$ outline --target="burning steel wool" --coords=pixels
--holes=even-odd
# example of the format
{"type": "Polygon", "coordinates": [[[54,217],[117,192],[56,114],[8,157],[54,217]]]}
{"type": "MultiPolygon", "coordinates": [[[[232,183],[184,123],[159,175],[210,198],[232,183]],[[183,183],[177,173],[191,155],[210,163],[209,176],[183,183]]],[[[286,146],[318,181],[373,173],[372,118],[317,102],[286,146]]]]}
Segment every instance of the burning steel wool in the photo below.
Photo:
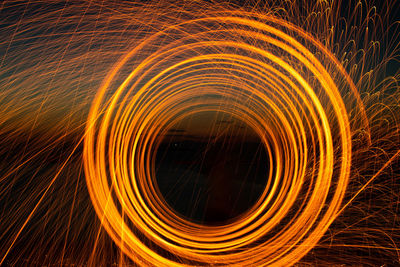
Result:
{"type": "Polygon", "coordinates": [[[0,265],[15,266],[326,266],[391,266],[400,264],[400,70],[400,1],[395,1],[144,1],[5,1],[0,4],[0,90],[0,265]]]}

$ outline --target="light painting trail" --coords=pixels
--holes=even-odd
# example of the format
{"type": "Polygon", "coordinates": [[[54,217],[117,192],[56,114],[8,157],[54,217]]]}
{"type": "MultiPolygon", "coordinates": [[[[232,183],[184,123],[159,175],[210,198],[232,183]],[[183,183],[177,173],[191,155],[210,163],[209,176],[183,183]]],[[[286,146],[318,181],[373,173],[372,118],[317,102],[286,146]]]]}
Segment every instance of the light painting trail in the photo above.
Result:
{"type": "Polygon", "coordinates": [[[3,1],[0,9],[0,96],[0,265],[95,266],[258,266],[400,265],[400,86],[400,10],[398,1],[380,3],[371,1],[232,1],[33,1],[3,1]],[[213,204],[217,213],[229,208],[238,211],[215,221],[205,219],[213,204]],[[237,183],[239,197],[224,204],[212,203],[210,199],[226,198],[237,183]],[[247,197],[254,200],[245,211],[237,209],[237,202],[247,197]],[[213,155],[218,147],[240,146],[240,153],[233,149],[213,155]],[[265,154],[252,151],[249,144],[257,144],[265,154]],[[240,169],[242,177],[231,177],[235,170],[240,169]],[[233,156],[231,160],[221,161],[221,155],[233,156]],[[188,214],[178,211],[179,207],[189,209],[188,214]],[[201,194],[206,195],[207,201],[202,202],[201,194]]]}
{"type": "MultiPolygon", "coordinates": [[[[142,264],[168,265],[185,264],[222,264],[247,266],[264,264],[282,266],[298,261],[319,241],[339,211],[349,179],[351,159],[351,140],[348,114],[336,84],[351,81],[333,56],[322,49],[324,64],[337,69],[336,83],[322,64],[307,48],[284,32],[289,31],[315,49],[323,46],[296,27],[279,19],[249,13],[245,18],[228,14],[224,17],[213,17],[195,20],[172,26],[142,42],[115,66],[105,80],[95,100],[88,120],[84,155],[87,183],[94,206],[105,228],[114,240],[131,259],[142,264]],[[266,189],[254,207],[234,222],[227,225],[214,227],[195,224],[176,215],[159,195],[155,187],[152,154],[155,138],[168,124],[197,112],[207,111],[226,112],[248,123],[260,137],[271,155],[273,171],[264,175],[274,182],[266,189]],[[143,58],[142,61],[126,78],[106,103],[104,98],[120,69],[132,58],[143,58]],[[181,262],[175,262],[161,255],[138,236],[137,231],[160,248],[177,256],[181,262]],[[145,48],[161,42],[163,46],[146,55],[145,48]],[[171,43],[161,41],[165,38],[171,38],[171,43]]],[[[354,84],[346,85],[355,92],[354,84]]]]}

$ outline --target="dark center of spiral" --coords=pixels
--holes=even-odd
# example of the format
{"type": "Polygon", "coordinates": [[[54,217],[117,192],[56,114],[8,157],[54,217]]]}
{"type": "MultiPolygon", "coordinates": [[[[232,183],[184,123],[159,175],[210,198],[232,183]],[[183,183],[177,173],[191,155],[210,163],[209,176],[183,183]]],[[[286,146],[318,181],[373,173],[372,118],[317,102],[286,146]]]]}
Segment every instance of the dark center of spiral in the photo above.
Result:
{"type": "Polygon", "coordinates": [[[174,124],[165,135],[161,136],[162,141],[156,152],[156,181],[162,195],[171,208],[185,218],[195,222],[207,225],[217,225],[226,224],[233,220],[252,207],[260,196],[265,188],[267,181],[269,167],[267,154],[259,137],[247,124],[229,115],[219,112],[203,112],[186,118],[174,124]]]}

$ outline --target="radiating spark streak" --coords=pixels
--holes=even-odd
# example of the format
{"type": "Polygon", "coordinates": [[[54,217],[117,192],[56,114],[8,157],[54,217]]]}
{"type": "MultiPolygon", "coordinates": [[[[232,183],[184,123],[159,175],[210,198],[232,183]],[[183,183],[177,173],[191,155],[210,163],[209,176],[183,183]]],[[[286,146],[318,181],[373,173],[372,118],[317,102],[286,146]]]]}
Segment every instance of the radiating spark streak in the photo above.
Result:
{"type": "MultiPolygon", "coordinates": [[[[380,170],[379,170],[365,183],[353,196],[338,212],[336,216],[336,217],[340,215],[357,197],[360,193],[364,191],[371,183],[372,182],[389,166],[390,166],[395,159],[400,155],[400,150],[398,150],[381,168],[380,170]]],[[[334,220],[333,218],[332,222],[334,220]]]]}
{"type": "Polygon", "coordinates": [[[4,255],[0,262],[0,265],[2,265],[5,259],[17,240],[24,229],[42,202],[48,192],[61,173],[62,171],[66,166],[68,162],[71,158],[72,156],[83,141],[85,137],[82,137],[80,141],[76,144],[74,148],[68,157],[61,166],[47,187],[40,198],[37,202],[33,209],[28,216],[13,239],[13,240],[4,255]]]}

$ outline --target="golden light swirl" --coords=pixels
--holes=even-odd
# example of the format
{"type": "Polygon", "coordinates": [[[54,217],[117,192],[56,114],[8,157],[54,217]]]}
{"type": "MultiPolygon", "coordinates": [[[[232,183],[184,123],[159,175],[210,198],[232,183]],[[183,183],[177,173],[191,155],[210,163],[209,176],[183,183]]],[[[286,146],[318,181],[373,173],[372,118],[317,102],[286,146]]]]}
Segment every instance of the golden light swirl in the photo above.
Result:
{"type": "MultiPolygon", "coordinates": [[[[220,264],[247,266],[271,265],[284,266],[295,263],[314,247],[338,214],[348,183],[351,161],[351,141],[349,116],[342,97],[353,100],[345,102],[353,109],[359,105],[353,84],[336,59],[320,43],[305,32],[285,21],[264,15],[228,13],[189,20],[169,27],[143,40],[118,62],[105,79],[94,101],[88,118],[84,150],[85,169],[88,188],[94,207],[105,229],[126,255],[139,264],[161,266],[220,264]],[[203,225],[190,221],[177,213],[164,200],[155,181],[155,152],[160,144],[160,137],[177,122],[194,114],[209,111],[226,113],[244,122],[258,134],[268,154],[270,170],[264,175],[268,182],[263,193],[253,207],[227,224],[218,226],[203,225]]],[[[362,114],[356,123],[364,124],[362,114]]]]}

